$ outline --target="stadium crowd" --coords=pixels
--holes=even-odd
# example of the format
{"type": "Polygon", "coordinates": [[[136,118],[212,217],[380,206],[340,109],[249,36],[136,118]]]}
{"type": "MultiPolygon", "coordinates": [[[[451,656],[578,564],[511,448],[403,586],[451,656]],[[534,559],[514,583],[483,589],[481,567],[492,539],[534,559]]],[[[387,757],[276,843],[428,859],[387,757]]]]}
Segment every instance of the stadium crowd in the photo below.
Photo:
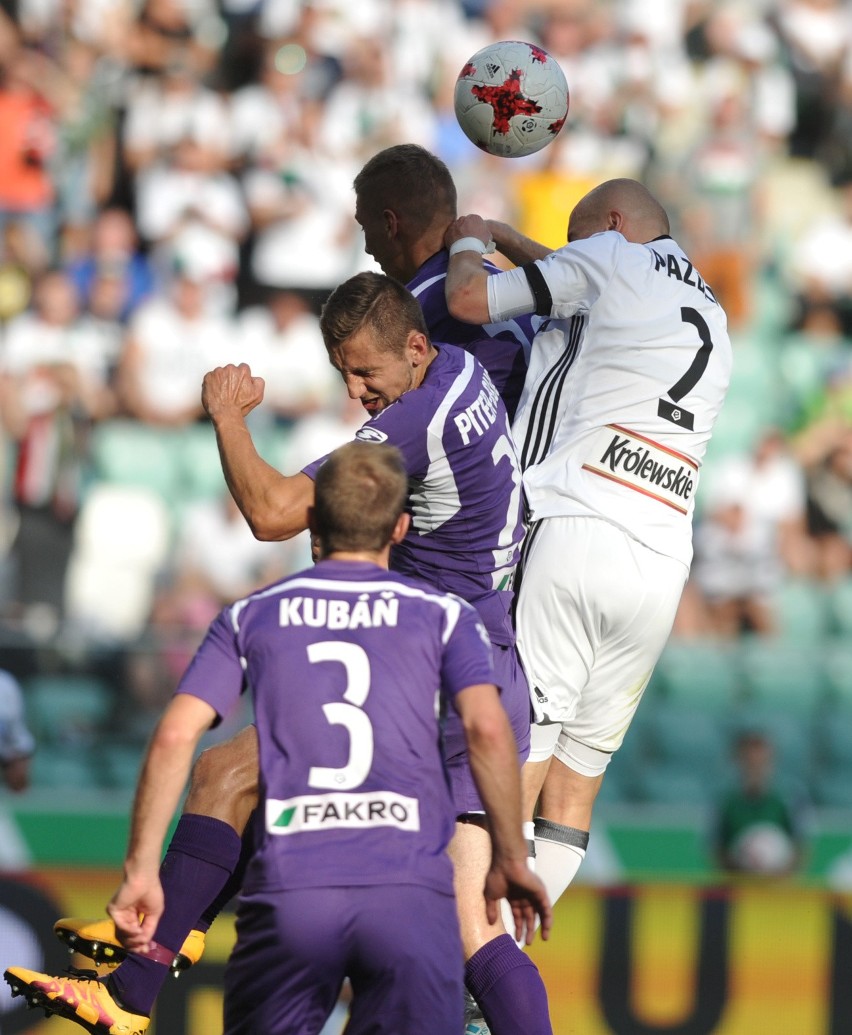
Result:
{"type": "Polygon", "coordinates": [[[554,248],[563,243],[571,206],[594,184],[617,175],[647,182],[673,216],[673,232],[726,308],[735,349],[734,380],[702,475],[693,572],[675,629],[676,641],[729,641],[808,629],[831,638],[852,626],[852,13],[842,0],[343,0],[2,0],[0,24],[0,634],[19,677],[39,675],[38,650],[54,649],[52,667],[97,669],[132,693],[119,710],[129,736],[153,722],[210,620],[222,604],[308,561],[308,544],[257,543],[228,496],[199,396],[202,374],[221,363],[245,361],[268,382],[265,404],[252,417],[252,431],[269,462],[291,470],[350,437],[363,414],[347,402],[323,349],[317,318],[325,296],[346,277],[373,266],[355,221],[352,181],[366,159],[392,143],[416,141],[446,161],[459,187],[459,209],[505,220],[554,248]],[[527,159],[505,160],[482,154],[460,133],[452,109],[453,83],[466,58],[490,41],[513,38],[538,42],[560,61],[572,90],[568,123],[551,146],[527,159]]]}

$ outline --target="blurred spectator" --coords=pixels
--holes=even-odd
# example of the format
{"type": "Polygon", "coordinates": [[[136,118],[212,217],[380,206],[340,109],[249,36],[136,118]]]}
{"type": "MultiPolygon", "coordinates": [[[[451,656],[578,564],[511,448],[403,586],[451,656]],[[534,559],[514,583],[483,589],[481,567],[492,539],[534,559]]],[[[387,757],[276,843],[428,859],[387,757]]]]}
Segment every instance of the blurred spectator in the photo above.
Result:
{"type": "Polygon", "coordinates": [[[831,422],[820,428],[806,432],[801,441],[802,454],[806,459],[808,528],[816,547],[817,563],[817,575],[827,581],[839,581],[852,572],[852,423],[840,424],[831,422]]]}
{"type": "Polygon", "coordinates": [[[793,155],[810,158],[819,157],[828,143],[833,126],[833,109],[837,99],[836,89],[840,70],[850,47],[850,26],[847,7],[841,0],[778,0],[775,21],[781,38],[789,56],[790,67],[796,83],[796,122],[790,136],[790,150],[793,155]]]}
{"type": "Polygon", "coordinates": [[[760,182],[763,156],[743,97],[735,89],[729,89],[712,102],[709,128],[686,159],[680,182],[680,205],[685,246],[691,258],[725,310],[731,331],[741,328],[751,314],[750,293],[758,265],[756,225],[760,213],[757,186],[760,182]]]}
{"type": "Polygon", "coordinates": [[[137,231],[132,216],[127,210],[117,207],[106,207],[92,219],[89,231],[89,245],[67,265],[67,272],[74,282],[84,304],[93,309],[101,317],[106,317],[125,322],[138,305],[153,293],[155,284],[153,272],[147,259],[140,251],[137,231]],[[106,280],[114,285],[118,296],[111,305],[106,305],[105,298],[93,299],[106,280]]]}
{"type": "Polygon", "coordinates": [[[137,221],[142,237],[151,248],[150,259],[161,280],[167,280],[176,264],[191,265],[194,272],[221,289],[208,300],[220,302],[220,311],[234,301],[233,285],[239,265],[239,246],[249,227],[248,213],[236,180],[228,173],[211,164],[210,153],[190,137],[184,137],[175,146],[168,160],[149,165],[139,175],[136,199],[137,221]]]}
{"type": "Polygon", "coordinates": [[[57,147],[51,162],[51,171],[56,187],[61,250],[64,257],[75,257],[85,245],[89,227],[99,206],[107,201],[113,190],[116,155],[114,98],[109,83],[109,75],[94,46],[69,36],[61,55],[61,65],[46,68],[45,73],[51,84],[51,98],[57,114],[57,147]]]}
{"type": "Polygon", "coordinates": [[[44,269],[51,261],[56,238],[55,187],[50,174],[49,164],[55,149],[57,129],[53,110],[40,85],[40,75],[43,63],[39,55],[25,47],[16,47],[6,58],[0,69],[0,125],[3,129],[0,139],[0,238],[9,222],[17,224],[25,234],[25,262],[31,271],[44,269]]]}
{"type": "Polygon", "coordinates": [[[774,747],[768,735],[759,729],[745,729],[737,735],[732,749],[737,783],[719,801],[713,836],[713,846],[718,867],[731,874],[776,877],[789,876],[801,870],[805,860],[807,841],[807,819],[808,803],[803,796],[797,797],[782,790],[776,777],[774,747]]]}
{"type": "Polygon", "coordinates": [[[695,557],[690,582],[698,594],[697,598],[687,598],[684,607],[702,608],[705,616],[701,620],[695,612],[690,619],[690,631],[732,638],[749,631],[767,636],[775,631],[770,597],[780,582],[778,558],[756,524],[749,523],[743,502],[730,499],[717,501],[715,505],[706,508],[695,534],[695,557]]]}
{"type": "Polygon", "coordinates": [[[396,143],[411,142],[430,147],[434,136],[435,118],[429,100],[417,91],[410,82],[396,78],[384,38],[377,34],[352,39],[343,58],[344,76],[329,93],[322,117],[319,133],[319,143],[326,153],[346,162],[355,169],[379,150],[396,143]]]}
{"type": "Polygon", "coordinates": [[[158,667],[167,674],[164,687],[173,687],[184,671],[210,622],[223,606],[296,570],[289,564],[295,553],[293,543],[261,542],[255,538],[229,493],[220,497],[195,503],[185,510],[180,521],[178,540],[169,574],[157,592],[151,617],[151,625],[156,634],[156,659],[148,659],[135,664],[136,682],[135,691],[141,703],[151,693],[153,702],[162,701],[163,688],[149,687],[144,677],[158,667]]]}
{"type": "Polygon", "coordinates": [[[836,193],[837,210],[817,221],[796,244],[790,257],[790,274],[793,287],[804,310],[822,305],[829,305],[837,312],[844,335],[852,338],[852,179],[839,187],[836,193]]]}
{"type": "MultiPolygon", "coordinates": [[[[298,470],[350,440],[365,422],[365,412],[359,400],[350,398],[346,392],[339,389],[332,396],[327,406],[305,417],[297,423],[286,441],[279,468],[286,470],[298,470]]],[[[304,532],[288,541],[290,552],[289,568],[292,573],[313,563],[308,532],[304,532]]]]}
{"type": "Polygon", "coordinates": [[[325,407],[334,393],[339,392],[340,378],[329,361],[319,327],[319,321],[304,296],[296,292],[281,289],[272,292],[265,305],[254,306],[243,311],[239,318],[240,357],[265,380],[264,409],[271,411],[277,423],[289,426],[300,419],[325,407]]]}
{"type": "Polygon", "coordinates": [[[12,791],[17,793],[25,790],[29,784],[29,771],[30,759],[35,749],[35,741],[26,724],[24,699],[21,687],[12,675],[7,671],[0,669],[0,769],[5,785],[12,791]]]}
{"type": "Polygon", "coordinates": [[[35,286],[32,308],[9,322],[3,334],[0,367],[6,374],[23,379],[41,379],[44,371],[65,366],[70,367],[74,381],[80,405],[94,419],[104,419],[114,412],[115,404],[109,376],[119,357],[114,342],[106,340],[89,318],[81,312],[78,296],[71,278],[63,270],[51,270],[41,276],[35,286]]]}
{"type": "Polygon", "coordinates": [[[79,314],[76,292],[70,280],[60,270],[46,273],[36,285],[33,310],[18,316],[7,326],[0,363],[1,414],[5,429],[17,446],[12,495],[18,511],[18,529],[11,552],[18,586],[13,596],[23,618],[44,616],[43,632],[51,629],[62,615],[64,579],[72,544],[73,525],[79,506],[88,457],[88,432],[92,422],[113,414],[116,400],[108,377],[112,358],[104,350],[104,338],[79,314]]]}
{"type": "Polygon", "coordinates": [[[143,0],[136,13],[135,23],[127,33],[126,43],[130,65],[140,77],[154,76],[171,66],[182,65],[192,70],[194,78],[199,79],[213,67],[222,37],[217,31],[215,6],[211,3],[200,2],[192,3],[187,0],[143,0]]]}
{"type": "Polygon", "coordinates": [[[232,323],[224,317],[210,312],[205,305],[205,281],[189,269],[178,269],[167,293],[153,297],[138,308],[130,322],[117,373],[117,384],[123,408],[128,415],[147,424],[172,427],[179,427],[201,418],[200,386],[205,372],[214,367],[236,359],[232,342],[232,323]]]}
{"type": "Polygon", "coordinates": [[[4,226],[0,240],[0,325],[22,312],[27,308],[31,301],[33,273],[29,243],[26,230],[21,224],[10,222],[4,226]]]}
{"type": "Polygon", "coordinates": [[[810,574],[814,568],[814,552],[806,531],[804,474],[777,429],[767,429],[750,455],[734,455],[719,462],[703,487],[703,510],[696,527],[695,552],[692,580],[705,601],[710,628],[704,631],[730,637],[745,631],[769,634],[776,628],[770,598],[787,573],[810,574]]]}
{"type": "Polygon", "coordinates": [[[827,384],[837,371],[843,369],[850,356],[850,343],[842,334],[840,320],[836,309],[828,303],[809,304],[801,313],[794,330],[784,335],[779,362],[779,368],[784,396],[782,404],[786,427],[792,432],[798,431],[811,420],[818,409],[827,384]]]}
{"type": "MultiPolygon", "coordinates": [[[[307,147],[313,144],[325,97],[341,77],[339,62],[314,50],[309,34],[304,34],[266,41],[263,47],[260,66],[254,79],[231,94],[230,135],[231,157],[238,167],[265,160],[265,156],[274,154],[283,134],[307,147]]],[[[311,5],[304,5],[303,15],[312,10],[311,5]]]]}
{"type": "Polygon", "coordinates": [[[525,37],[515,33],[524,23],[515,21],[515,14],[519,12],[517,0],[492,0],[485,15],[496,24],[503,10],[509,11],[510,23],[493,35],[491,26],[486,26],[484,37],[478,36],[476,23],[466,20],[458,4],[451,0],[397,0],[391,8],[392,28],[390,40],[391,76],[408,84],[424,97],[433,99],[437,80],[444,67],[455,78],[464,64],[474,52],[492,40],[532,38],[524,25],[525,37]]]}
{"type": "Polygon", "coordinates": [[[197,164],[206,171],[217,171],[223,168],[228,156],[228,131],[227,108],[224,100],[200,82],[187,58],[175,57],[166,64],[159,74],[147,77],[135,86],[128,100],[123,131],[123,157],[128,169],[137,175],[147,167],[166,161],[183,140],[193,143],[200,154],[197,164]]]}
{"type": "Polygon", "coordinates": [[[197,627],[202,631],[222,606],[243,597],[285,575],[287,551],[285,544],[261,541],[255,538],[232,497],[226,492],[221,497],[192,504],[181,516],[175,560],[174,582],[169,595],[193,602],[190,607],[194,614],[206,613],[206,619],[197,627]]]}
{"type": "Polygon", "coordinates": [[[231,96],[230,115],[230,158],[238,167],[252,163],[275,149],[283,133],[304,140],[305,101],[302,95],[303,70],[298,67],[306,58],[303,49],[297,49],[290,58],[286,49],[275,40],[265,43],[258,78],[235,91],[231,96]]]}
{"type": "Polygon", "coordinates": [[[354,173],[314,152],[304,149],[283,133],[272,149],[266,151],[262,161],[246,170],[242,182],[251,217],[253,237],[249,260],[251,279],[263,289],[292,288],[324,295],[358,268],[356,262],[365,265],[367,261],[357,233],[351,185],[354,173]]]}

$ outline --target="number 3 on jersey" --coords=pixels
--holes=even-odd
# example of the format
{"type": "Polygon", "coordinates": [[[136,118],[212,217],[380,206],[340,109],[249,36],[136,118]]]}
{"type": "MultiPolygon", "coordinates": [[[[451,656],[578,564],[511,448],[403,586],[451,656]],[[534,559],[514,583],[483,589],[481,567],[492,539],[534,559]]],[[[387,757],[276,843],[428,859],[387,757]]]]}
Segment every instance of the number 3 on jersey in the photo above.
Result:
{"type": "Polygon", "coordinates": [[[706,370],[713,344],[707,323],[698,311],[691,307],[681,307],[681,321],[692,324],[696,328],[701,344],[690,366],[681,378],[667,390],[668,399],[659,399],[658,416],[689,430],[694,430],[694,414],[686,409],[674,405],[694,388],[706,370]]]}
{"type": "Polygon", "coordinates": [[[370,720],[362,708],[370,690],[371,670],[367,653],[359,645],[337,641],[324,641],[311,644],[306,648],[310,663],[333,661],[343,665],[346,673],[346,688],[343,702],[334,702],[323,705],[323,711],[329,724],[344,726],[350,736],[349,758],[343,767],[337,768],[315,766],[309,769],[308,786],[319,789],[351,790],[361,785],[369,773],[373,758],[373,732],[370,720]]]}

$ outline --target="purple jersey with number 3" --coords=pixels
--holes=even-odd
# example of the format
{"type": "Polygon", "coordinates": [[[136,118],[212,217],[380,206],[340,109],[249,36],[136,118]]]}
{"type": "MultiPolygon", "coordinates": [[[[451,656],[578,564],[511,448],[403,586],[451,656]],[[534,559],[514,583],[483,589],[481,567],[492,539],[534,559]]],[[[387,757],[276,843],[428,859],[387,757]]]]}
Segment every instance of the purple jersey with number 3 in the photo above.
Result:
{"type": "Polygon", "coordinates": [[[333,885],[420,884],[450,895],[453,875],[445,849],[453,832],[455,813],[443,769],[437,715],[439,689],[450,699],[465,687],[494,682],[490,645],[475,610],[459,598],[436,592],[425,583],[393,574],[371,563],[328,560],[229,606],[217,617],[177,689],[205,700],[223,717],[232,709],[246,685],[252,689],[260,751],[261,798],[257,823],[260,843],[243,884],[247,893],[333,885]]]}

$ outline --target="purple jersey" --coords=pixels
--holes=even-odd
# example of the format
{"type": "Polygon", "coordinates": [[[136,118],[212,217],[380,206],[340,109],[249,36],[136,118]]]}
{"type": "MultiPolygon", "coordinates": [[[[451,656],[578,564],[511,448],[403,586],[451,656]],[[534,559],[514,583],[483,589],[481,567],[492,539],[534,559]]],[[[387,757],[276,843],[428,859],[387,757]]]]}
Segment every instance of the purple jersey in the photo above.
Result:
{"type": "MultiPolygon", "coordinates": [[[[489,373],[505,404],[511,421],[514,415],[524,383],[532,341],[536,330],[541,321],[537,316],[524,315],[496,323],[474,325],[460,321],[451,316],[446,306],[445,285],[449,256],[448,251],[442,250],[428,259],[406,286],[417,299],[422,309],[431,338],[435,341],[459,345],[476,357],[489,373]]],[[[490,272],[500,272],[496,266],[486,261],[485,268],[490,272]]]]}
{"type": "Polygon", "coordinates": [[[257,815],[259,843],[243,885],[247,893],[336,885],[419,884],[450,894],[453,874],[445,849],[451,836],[455,814],[443,768],[437,713],[439,688],[449,698],[468,686],[494,682],[490,646],[474,609],[458,598],[437,592],[420,581],[398,576],[370,563],[328,560],[228,606],[215,620],[177,689],[208,702],[221,717],[230,712],[246,685],[252,688],[260,751],[261,802],[257,815]]]}
{"type": "MultiPolygon", "coordinates": [[[[412,516],[411,527],[403,542],[393,549],[391,566],[394,570],[421,578],[442,591],[455,593],[477,607],[493,643],[503,645],[515,643],[511,619],[511,582],[523,533],[519,468],[511,438],[506,410],[487,372],[469,353],[450,345],[436,345],[438,352],[428,368],[423,382],[366,423],[355,436],[361,440],[391,443],[401,451],[409,478],[408,508],[412,516]]],[[[313,479],[322,459],[303,469],[313,479]]]]}

